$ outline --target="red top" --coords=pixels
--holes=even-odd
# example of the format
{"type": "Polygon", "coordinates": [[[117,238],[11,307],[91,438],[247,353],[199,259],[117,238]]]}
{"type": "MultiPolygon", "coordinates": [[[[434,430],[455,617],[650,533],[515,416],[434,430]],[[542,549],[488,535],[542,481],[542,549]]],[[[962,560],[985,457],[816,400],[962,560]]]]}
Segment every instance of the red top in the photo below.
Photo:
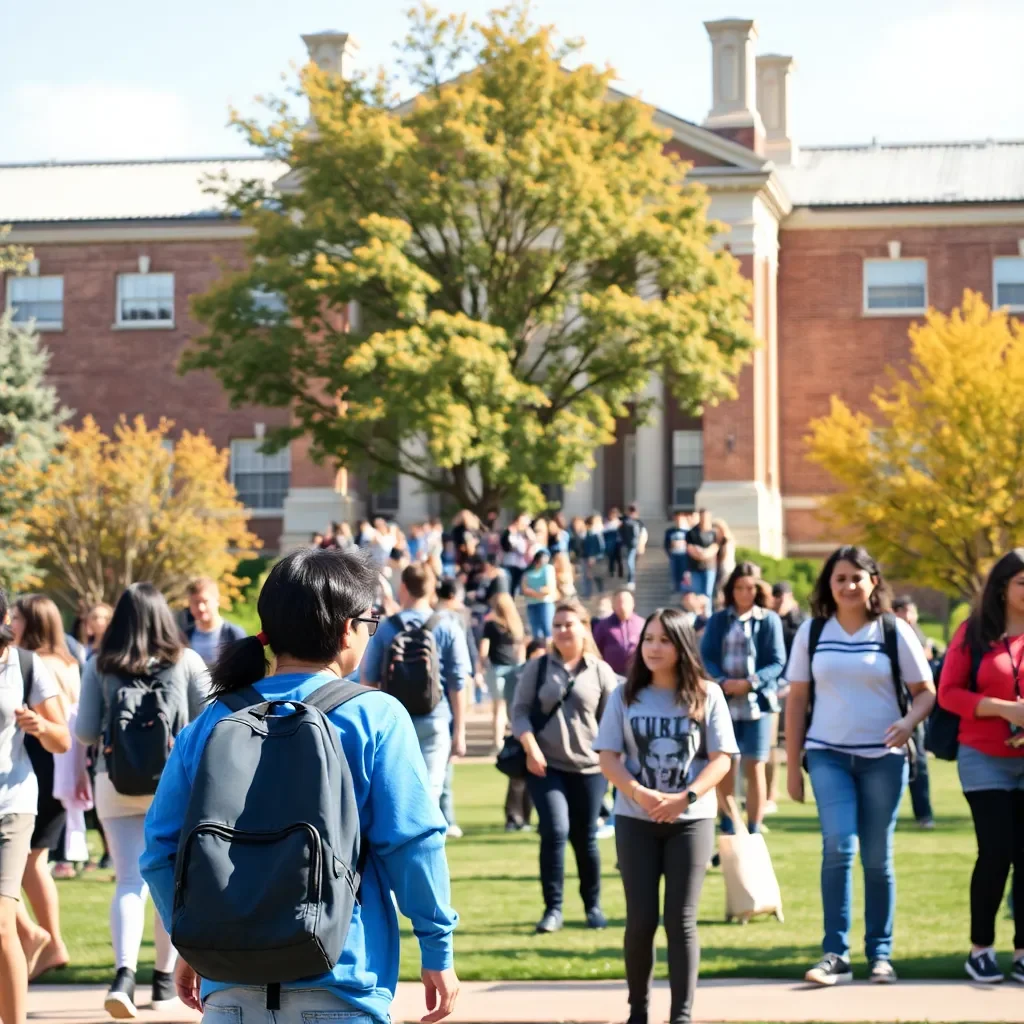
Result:
{"type": "MultiPolygon", "coordinates": [[[[949,646],[942,670],[938,694],[939,703],[944,708],[960,716],[959,742],[984,754],[999,757],[1024,757],[1024,748],[1013,748],[1005,745],[1010,736],[1010,724],[1001,717],[976,718],[975,711],[980,700],[985,696],[1014,702],[1016,695],[1011,655],[1014,662],[1019,663],[1024,654],[1024,634],[1010,639],[1010,655],[1001,640],[983,657],[979,668],[976,690],[969,691],[972,658],[969,647],[964,646],[966,622],[957,632],[949,646]]],[[[1020,683],[1024,691],[1024,666],[1022,666],[1020,683]]]]}

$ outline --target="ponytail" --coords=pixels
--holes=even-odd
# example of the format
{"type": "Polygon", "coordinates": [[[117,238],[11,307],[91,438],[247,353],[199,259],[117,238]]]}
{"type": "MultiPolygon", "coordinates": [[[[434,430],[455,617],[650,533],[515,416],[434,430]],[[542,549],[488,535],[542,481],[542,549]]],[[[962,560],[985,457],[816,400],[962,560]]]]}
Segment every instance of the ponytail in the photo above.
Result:
{"type": "Polygon", "coordinates": [[[265,678],[268,666],[264,645],[261,639],[255,636],[248,636],[225,647],[211,670],[212,685],[210,699],[214,700],[223,695],[241,690],[256,683],[265,678]]]}

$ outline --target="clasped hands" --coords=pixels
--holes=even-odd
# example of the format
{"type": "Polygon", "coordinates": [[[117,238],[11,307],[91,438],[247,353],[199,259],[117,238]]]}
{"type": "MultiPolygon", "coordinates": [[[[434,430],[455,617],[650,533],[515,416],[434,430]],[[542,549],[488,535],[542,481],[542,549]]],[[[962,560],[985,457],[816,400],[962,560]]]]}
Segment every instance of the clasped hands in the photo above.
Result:
{"type": "Polygon", "coordinates": [[[676,821],[688,808],[690,804],[689,794],[686,790],[680,794],[667,794],[635,784],[631,789],[630,798],[648,813],[653,821],[661,823],[670,823],[676,821]]]}

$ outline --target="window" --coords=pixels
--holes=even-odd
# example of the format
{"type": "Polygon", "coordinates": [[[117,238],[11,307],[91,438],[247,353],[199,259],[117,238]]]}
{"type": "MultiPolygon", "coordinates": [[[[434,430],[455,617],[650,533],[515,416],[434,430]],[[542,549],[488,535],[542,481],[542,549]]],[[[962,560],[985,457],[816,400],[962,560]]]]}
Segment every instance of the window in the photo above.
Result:
{"type": "Polygon", "coordinates": [[[923,259],[870,259],[864,261],[864,312],[868,314],[885,315],[894,315],[925,312],[927,307],[927,261],[923,259]]]}
{"type": "Polygon", "coordinates": [[[1007,307],[1016,311],[1024,311],[1024,257],[1002,257],[994,259],[994,307],[1007,307]]]}
{"type": "Polygon", "coordinates": [[[63,276],[43,276],[41,277],[13,277],[8,280],[7,306],[12,310],[12,318],[15,323],[27,323],[32,320],[39,329],[61,329],[63,325],[63,276]]]}
{"type": "Polygon", "coordinates": [[[375,516],[379,515],[390,516],[398,514],[400,507],[400,496],[399,479],[395,475],[383,490],[372,492],[369,497],[370,513],[375,516]]]}
{"type": "Polygon", "coordinates": [[[259,450],[263,442],[255,439],[231,441],[231,480],[237,491],[239,499],[247,508],[255,510],[282,510],[290,485],[290,449],[286,447],[273,454],[265,454],[259,450]]]}
{"type": "Polygon", "coordinates": [[[673,459],[672,503],[673,508],[691,510],[696,507],[696,495],[703,481],[704,455],[702,430],[674,430],[673,435],[672,453],[673,459]]]}
{"type": "Polygon", "coordinates": [[[117,324],[135,327],[161,327],[174,326],[174,275],[167,273],[153,273],[141,274],[118,274],[117,299],[117,324]]]}
{"type": "Polygon", "coordinates": [[[273,324],[288,314],[287,307],[283,297],[279,293],[267,291],[262,289],[251,289],[250,294],[254,311],[258,322],[262,324],[273,324]]]}

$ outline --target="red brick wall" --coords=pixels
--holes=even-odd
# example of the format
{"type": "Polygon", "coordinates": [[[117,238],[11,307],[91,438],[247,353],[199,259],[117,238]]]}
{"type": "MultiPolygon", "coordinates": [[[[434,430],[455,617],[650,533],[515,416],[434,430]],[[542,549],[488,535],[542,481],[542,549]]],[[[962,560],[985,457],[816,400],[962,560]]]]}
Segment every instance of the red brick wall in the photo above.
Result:
{"type": "Polygon", "coordinates": [[[697,167],[713,167],[729,166],[728,162],[717,158],[673,139],[667,142],[664,147],[665,152],[674,153],[685,161],[697,167]]]}

